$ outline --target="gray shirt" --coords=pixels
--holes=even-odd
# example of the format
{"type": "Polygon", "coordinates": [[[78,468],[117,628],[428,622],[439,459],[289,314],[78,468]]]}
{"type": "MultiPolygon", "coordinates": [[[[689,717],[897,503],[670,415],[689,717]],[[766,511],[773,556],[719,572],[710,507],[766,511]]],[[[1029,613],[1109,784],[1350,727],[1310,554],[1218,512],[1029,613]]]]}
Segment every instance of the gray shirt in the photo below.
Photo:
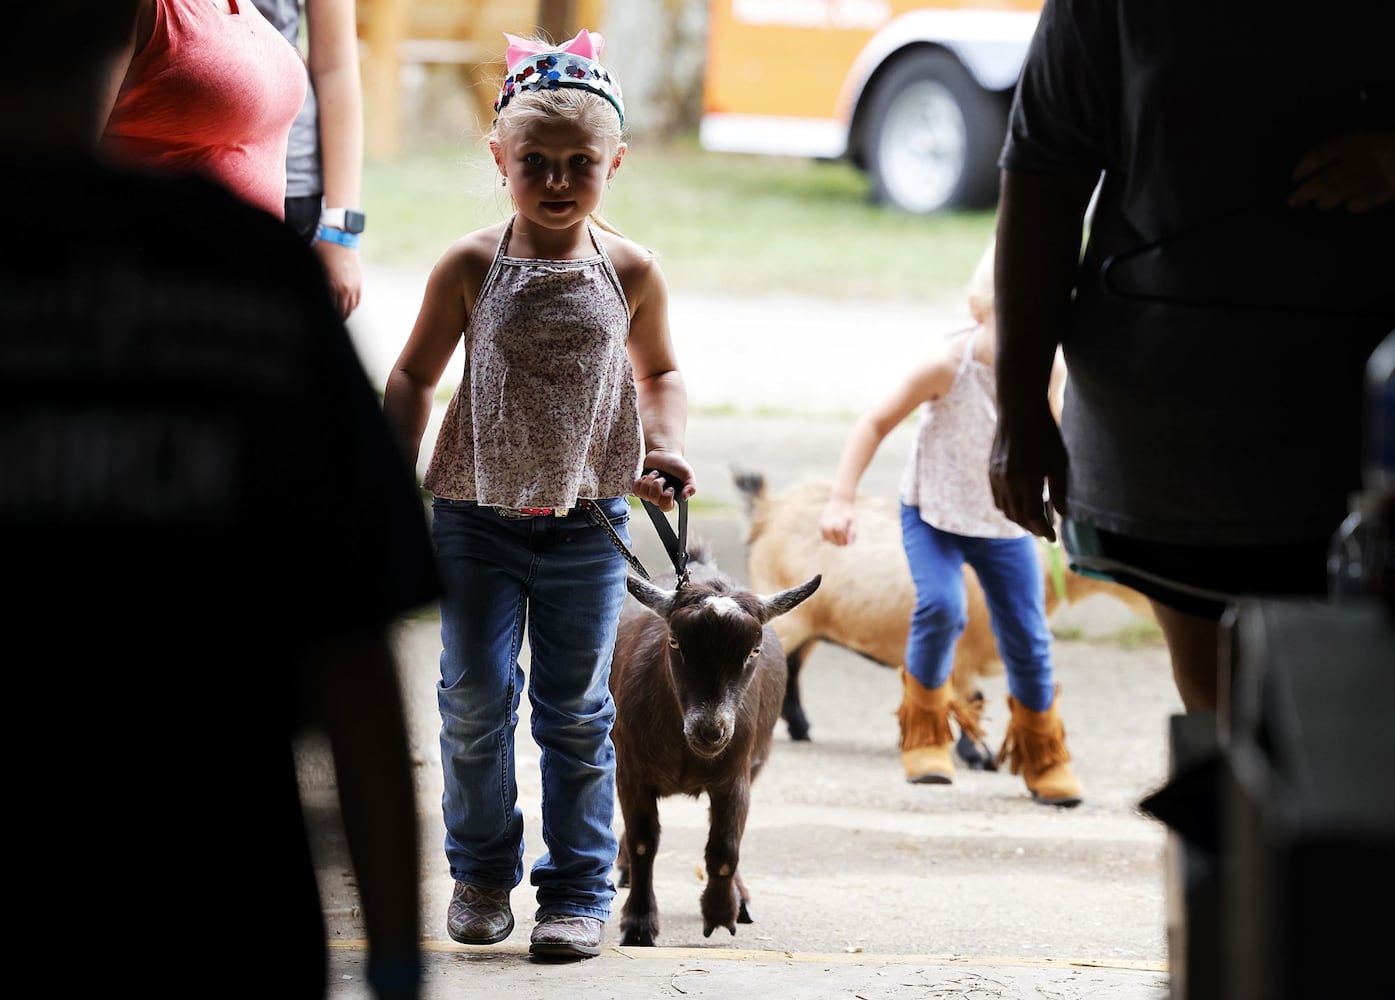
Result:
{"type": "MultiPolygon", "coordinates": [[[[292,126],[288,143],[286,197],[321,196],[323,192],[323,181],[320,159],[318,128],[318,111],[312,78],[304,103],[292,126]]],[[[254,4],[267,20],[281,32],[298,50],[303,0],[253,0],[254,4]]]]}

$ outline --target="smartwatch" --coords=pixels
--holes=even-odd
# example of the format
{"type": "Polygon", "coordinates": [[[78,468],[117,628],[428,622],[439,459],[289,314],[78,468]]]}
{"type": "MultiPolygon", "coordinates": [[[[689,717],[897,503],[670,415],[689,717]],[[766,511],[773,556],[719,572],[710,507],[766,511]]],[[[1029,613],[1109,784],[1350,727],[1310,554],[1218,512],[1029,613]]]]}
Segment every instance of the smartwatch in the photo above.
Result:
{"type": "Polygon", "coordinates": [[[363,232],[365,227],[366,217],[362,211],[356,209],[340,208],[323,208],[321,215],[320,222],[322,226],[353,234],[359,234],[363,232]]]}

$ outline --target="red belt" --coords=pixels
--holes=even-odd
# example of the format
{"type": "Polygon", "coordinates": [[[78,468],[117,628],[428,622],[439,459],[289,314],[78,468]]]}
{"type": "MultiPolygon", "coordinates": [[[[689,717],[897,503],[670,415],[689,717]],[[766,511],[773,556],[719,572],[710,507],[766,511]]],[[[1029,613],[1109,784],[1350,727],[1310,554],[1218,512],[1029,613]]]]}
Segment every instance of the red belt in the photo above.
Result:
{"type": "Polygon", "coordinates": [[[495,509],[499,516],[509,519],[518,519],[542,516],[552,516],[563,517],[568,515],[570,509],[564,508],[540,507],[533,507],[513,509],[497,507],[495,509]]]}

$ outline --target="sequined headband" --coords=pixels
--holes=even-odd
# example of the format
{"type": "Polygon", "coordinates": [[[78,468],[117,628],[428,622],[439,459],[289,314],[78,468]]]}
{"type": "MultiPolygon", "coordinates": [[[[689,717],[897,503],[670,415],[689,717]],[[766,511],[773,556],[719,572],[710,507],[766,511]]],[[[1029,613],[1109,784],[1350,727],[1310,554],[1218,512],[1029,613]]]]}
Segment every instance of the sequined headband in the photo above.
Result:
{"type": "Polygon", "coordinates": [[[569,87],[589,90],[607,100],[616,110],[622,126],[624,122],[624,108],[619,84],[597,60],[604,43],[604,36],[581,29],[577,36],[560,47],[554,47],[505,33],[509,44],[506,56],[508,70],[494,107],[497,115],[517,93],[528,91],[543,91],[569,87]]]}

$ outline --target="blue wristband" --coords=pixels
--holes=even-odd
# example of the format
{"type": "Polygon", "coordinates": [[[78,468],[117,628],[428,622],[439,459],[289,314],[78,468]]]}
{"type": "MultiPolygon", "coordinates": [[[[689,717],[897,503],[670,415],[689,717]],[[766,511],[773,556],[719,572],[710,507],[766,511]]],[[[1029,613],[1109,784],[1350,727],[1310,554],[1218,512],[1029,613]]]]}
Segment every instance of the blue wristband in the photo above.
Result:
{"type": "Polygon", "coordinates": [[[321,225],[317,231],[317,239],[326,241],[350,248],[358,248],[361,234],[351,233],[338,229],[321,225]]]}

